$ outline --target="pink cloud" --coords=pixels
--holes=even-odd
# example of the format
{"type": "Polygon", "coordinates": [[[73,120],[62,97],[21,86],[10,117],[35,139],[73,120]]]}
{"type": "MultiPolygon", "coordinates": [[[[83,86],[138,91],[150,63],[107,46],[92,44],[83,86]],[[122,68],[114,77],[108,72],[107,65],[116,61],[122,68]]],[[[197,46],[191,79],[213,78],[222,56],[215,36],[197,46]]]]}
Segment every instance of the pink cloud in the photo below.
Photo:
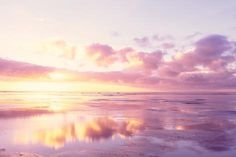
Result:
{"type": "Polygon", "coordinates": [[[154,70],[156,70],[161,63],[163,58],[163,53],[160,51],[159,50],[152,52],[148,53],[144,52],[135,52],[130,54],[132,55],[128,54],[130,53],[126,54],[127,62],[131,64],[131,66],[125,70],[133,70],[140,72],[140,71],[144,73],[151,72],[154,70]],[[138,63],[136,64],[132,64],[132,63],[135,59],[138,63]]]}
{"type": "Polygon", "coordinates": [[[26,78],[26,79],[29,77],[40,77],[44,76],[48,73],[53,71],[55,69],[53,68],[40,66],[32,64],[21,62],[9,60],[1,59],[0,57],[0,75],[3,76],[10,77],[15,78],[13,77],[26,78]]]}
{"type": "Polygon", "coordinates": [[[107,45],[97,44],[93,44],[89,46],[88,46],[86,50],[86,54],[96,63],[97,63],[97,65],[103,66],[107,66],[114,62],[115,61],[116,61],[115,55],[115,51],[109,46],[107,45]]]}
{"type": "Polygon", "coordinates": [[[124,48],[119,50],[115,50],[111,47],[107,45],[99,44],[94,44],[87,47],[86,52],[87,55],[96,65],[101,66],[109,66],[115,63],[126,64],[127,64],[127,69],[124,70],[126,70],[130,69],[135,70],[149,71],[153,69],[156,69],[162,59],[163,53],[160,51],[155,51],[150,53],[142,52],[138,52],[131,48],[124,48]]]}

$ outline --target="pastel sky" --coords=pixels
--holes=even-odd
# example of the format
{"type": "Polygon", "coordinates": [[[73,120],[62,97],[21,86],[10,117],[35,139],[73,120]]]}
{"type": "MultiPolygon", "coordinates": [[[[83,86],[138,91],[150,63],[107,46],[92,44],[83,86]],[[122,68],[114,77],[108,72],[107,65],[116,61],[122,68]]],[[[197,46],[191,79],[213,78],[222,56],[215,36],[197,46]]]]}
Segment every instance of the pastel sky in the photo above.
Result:
{"type": "Polygon", "coordinates": [[[0,0],[0,13],[0,84],[1,90],[65,90],[88,91],[156,91],[189,90],[236,90],[236,0],[123,0],[116,1],[112,0],[27,0],[22,1],[16,0],[0,0]]]}

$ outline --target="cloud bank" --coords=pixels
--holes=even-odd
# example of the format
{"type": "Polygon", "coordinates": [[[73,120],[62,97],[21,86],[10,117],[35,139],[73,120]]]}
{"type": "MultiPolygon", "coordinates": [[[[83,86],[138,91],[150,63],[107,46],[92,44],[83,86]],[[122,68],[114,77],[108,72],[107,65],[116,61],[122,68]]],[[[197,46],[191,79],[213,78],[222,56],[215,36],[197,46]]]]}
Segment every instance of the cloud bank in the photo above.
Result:
{"type": "MultiPolygon", "coordinates": [[[[155,90],[199,90],[230,89],[236,89],[236,42],[229,39],[225,36],[214,34],[202,38],[193,43],[191,50],[179,53],[174,53],[169,60],[164,59],[168,52],[160,50],[149,52],[138,51],[131,47],[127,47],[120,49],[115,49],[109,45],[97,43],[87,46],[84,52],[89,62],[94,63],[94,70],[83,72],[66,70],[67,72],[72,74],[74,78],[69,78],[74,81],[86,81],[106,83],[107,82],[111,83],[145,88],[155,90]],[[97,71],[96,68],[103,68],[105,69],[113,66],[120,70],[111,70],[97,71]]],[[[0,76],[22,77],[33,76],[40,77],[44,76],[53,71],[58,70],[57,68],[39,66],[31,64],[0,59],[0,76]]],[[[75,62],[78,62],[73,58],[76,54],[76,47],[68,47],[64,41],[62,42],[59,41],[53,44],[53,45],[64,50],[62,54],[75,62]],[[65,53],[68,48],[69,54],[65,53]]],[[[134,40],[143,46],[148,46],[150,42],[150,38],[137,38],[134,40]]],[[[175,48],[175,44],[164,42],[163,47],[167,50],[175,48]]]]}

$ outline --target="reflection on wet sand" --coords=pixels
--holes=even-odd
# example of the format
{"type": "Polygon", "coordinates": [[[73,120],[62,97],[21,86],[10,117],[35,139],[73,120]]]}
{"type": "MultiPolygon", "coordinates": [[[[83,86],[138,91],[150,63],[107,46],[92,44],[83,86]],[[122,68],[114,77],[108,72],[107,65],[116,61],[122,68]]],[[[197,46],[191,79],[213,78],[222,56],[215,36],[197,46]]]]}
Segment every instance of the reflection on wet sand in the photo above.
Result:
{"type": "Polygon", "coordinates": [[[39,155],[38,154],[26,153],[11,153],[1,152],[0,150],[0,157],[43,157],[39,155]]]}
{"type": "MultiPolygon", "coordinates": [[[[35,153],[47,157],[75,157],[79,156],[88,157],[101,156],[106,157],[111,156],[124,157],[151,157],[162,156],[169,157],[169,153],[172,153],[171,157],[185,156],[185,151],[189,152],[190,156],[201,156],[234,157],[236,152],[235,148],[236,144],[236,110],[235,105],[236,99],[235,95],[193,95],[189,94],[185,95],[181,94],[177,95],[170,94],[166,95],[150,94],[120,94],[106,95],[98,94],[88,95],[67,93],[59,95],[51,93],[43,99],[39,99],[34,97],[29,99],[30,95],[24,98],[25,107],[32,108],[27,110],[15,108],[15,105],[10,106],[7,111],[3,106],[0,111],[0,120],[1,124],[0,129],[0,148],[5,148],[7,151],[35,153]],[[52,148],[61,148],[56,150],[52,148]],[[126,138],[132,136],[134,138],[126,138]]],[[[0,156],[5,153],[7,152],[0,152],[0,156]]]]}
{"type": "Polygon", "coordinates": [[[208,112],[203,113],[202,111],[201,116],[192,114],[193,115],[186,114],[186,115],[179,111],[175,112],[175,116],[163,113],[156,113],[148,114],[145,120],[145,124],[149,126],[146,130],[149,130],[144,134],[144,138],[148,139],[151,138],[155,138],[167,142],[171,145],[183,141],[194,143],[204,149],[209,151],[216,152],[230,151],[234,147],[236,143],[234,135],[236,132],[236,125],[234,121],[226,119],[225,117],[213,115],[209,117],[208,112]],[[156,118],[155,114],[161,116],[161,118],[156,118]]]}
{"type": "Polygon", "coordinates": [[[53,113],[52,112],[52,111],[44,109],[36,108],[31,108],[19,109],[15,108],[17,109],[0,110],[0,118],[5,119],[12,118],[16,118],[27,117],[40,115],[53,113]]]}
{"type": "Polygon", "coordinates": [[[220,119],[211,119],[207,118],[204,122],[198,124],[194,124],[182,126],[183,129],[189,132],[197,131],[198,132],[198,136],[199,138],[194,140],[199,144],[199,145],[211,151],[217,151],[217,152],[230,150],[234,144],[234,141],[232,137],[233,132],[235,132],[236,125],[229,121],[220,119]]]}
{"type": "Polygon", "coordinates": [[[82,122],[78,122],[66,124],[58,128],[39,130],[35,132],[32,133],[32,136],[26,135],[17,135],[16,142],[24,144],[42,144],[49,147],[58,148],[63,147],[67,142],[76,141],[81,141],[90,142],[111,138],[115,136],[118,136],[122,138],[128,137],[133,135],[142,129],[143,129],[143,123],[139,120],[126,120],[120,121],[118,120],[114,120],[110,118],[98,118],[93,120],[82,122]]]}

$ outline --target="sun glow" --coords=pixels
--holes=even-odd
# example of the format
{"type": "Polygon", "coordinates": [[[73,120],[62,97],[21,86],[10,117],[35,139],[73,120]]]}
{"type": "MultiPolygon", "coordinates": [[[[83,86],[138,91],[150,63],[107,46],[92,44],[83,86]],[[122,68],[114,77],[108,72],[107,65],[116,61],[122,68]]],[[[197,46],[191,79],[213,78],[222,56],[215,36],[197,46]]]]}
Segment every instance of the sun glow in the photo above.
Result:
{"type": "Polygon", "coordinates": [[[58,72],[54,72],[49,74],[49,78],[53,80],[64,80],[68,78],[68,76],[66,74],[58,72]]]}
{"type": "Polygon", "coordinates": [[[50,82],[30,81],[31,82],[27,81],[29,82],[18,82],[15,86],[16,90],[31,91],[66,91],[70,90],[71,87],[67,84],[62,82],[58,83],[59,82],[50,82]]]}
{"type": "Polygon", "coordinates": [[[19,91],[59,91],[57,92],[64,91],[69,91],[88,92],[130,92],[145,91],[145,89],[136,87],[121,85],[117,85],[108,83],[94,82],[65,81],[54,81],[50,80],[52,81],[18,81],[4,82],[0,82],[0,86],[2,87],[2,90],[19,91]]]}

